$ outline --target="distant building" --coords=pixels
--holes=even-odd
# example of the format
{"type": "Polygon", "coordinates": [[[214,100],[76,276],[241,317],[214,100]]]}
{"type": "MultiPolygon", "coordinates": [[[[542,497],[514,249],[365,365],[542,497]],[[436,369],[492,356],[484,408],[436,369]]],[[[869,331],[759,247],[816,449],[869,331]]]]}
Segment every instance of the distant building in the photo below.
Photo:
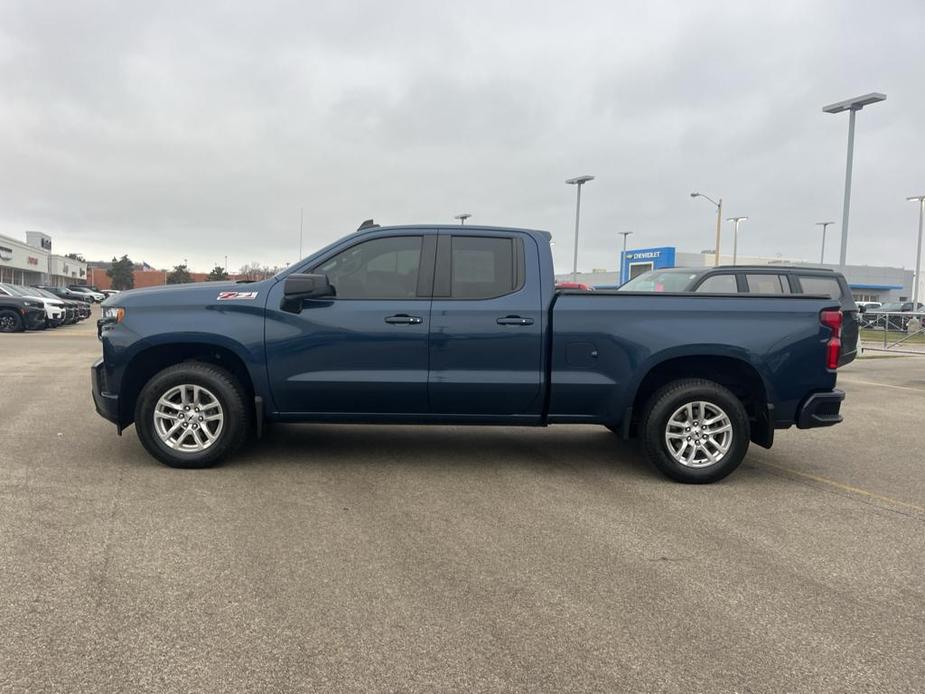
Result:
{"type": "MultiPolygon", "coordinates": [[[[847,265],[843,272],[856,301],[905,301],[911,299],[914,275],[912,270],[888,266],[847,265]]],[[[656,247],[630,250],[620,254],[625,281],[654,269],[681,267],[701,268],[714,266],[714,255],[712,251],[696,253],[679,251],[674,247],[656,247]]],[[[809,267],[821,267],[840,270],[837,265],[819,263],[798,259],[756,257],[739,255],[737,259],[738,265],[799,265],[809,267]]],[[[612,287],[620,284],[620,270],[577,274],[577,281],[596,287],[607,286],[612,287]]],[[[732,256],[720,255],[720,265],[732,265],[732,256]]],[[[571,281],[572,273],[561,273],[555,277],[562,281],[571,281]]]]}
{"type": "Polygon", "coordinates": [[[0,281],[22,285],[45,284],[56,286],[64,286],[68,284],[86,284],[87,265],[85,261],[54,254],[52,250],[52,237],[40,231],[26,231],[26,242],[0,234],[0,281]]]}
{"type": "MultiPolygon", "coordinates": [[[[133,273],[135,289],[167,284],[167,276],[170,272],[169,270],[147,269],[139,269],[143,267],[152,268],[146,263],[136,264],[133,273]]],[[[111,262],[108,263],[99,263],[100,267],[95,263],[88,271],[88,284],[95,286],[99,289],[111,289],[111,279],[106,272],[111,266],[111,262]]],[[[191,282],[205,282],[208,278],[208,273],[190,272],[191,282]]],[[[229,281],[241,279],[239,275],[228,274],[229,281]]]]}

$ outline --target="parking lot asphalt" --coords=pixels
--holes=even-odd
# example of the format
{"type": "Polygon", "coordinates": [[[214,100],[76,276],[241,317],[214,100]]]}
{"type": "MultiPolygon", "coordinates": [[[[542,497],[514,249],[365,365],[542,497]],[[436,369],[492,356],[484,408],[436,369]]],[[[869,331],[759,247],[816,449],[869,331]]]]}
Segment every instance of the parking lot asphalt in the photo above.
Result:
{"type": "Polygon", "coordinates": [[[780,432],[772,451],[753,447],[743,466],[724,482],[703,487],[672,484],[647,465],[639,450],[600,427],[564,426],[546,429],[281,425],[222,467],[201,471],[169,470],[146,455],[131,428],[121,437],[92,410],[88,367],[100,350],[91,321],[51,332],[0,336],[0,691],[549,691],[852,691],[913,692],[925,686],[925,357],[861,359],[843,370],[839,383],[847,392],[844,423],[831,429],[780,432]]]}

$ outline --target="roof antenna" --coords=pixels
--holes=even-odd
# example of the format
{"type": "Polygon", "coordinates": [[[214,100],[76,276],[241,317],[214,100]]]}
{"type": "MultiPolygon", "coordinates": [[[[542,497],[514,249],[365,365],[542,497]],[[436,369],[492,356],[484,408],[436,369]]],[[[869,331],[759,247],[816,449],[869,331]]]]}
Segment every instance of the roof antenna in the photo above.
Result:
{"type": "Polygon", "coordinates": [[[357,230],[359,232],[368,229],[375,228],[379,228],[381,225],[376,224],[373,219],[367,219],[361,223],[357,230]]]}

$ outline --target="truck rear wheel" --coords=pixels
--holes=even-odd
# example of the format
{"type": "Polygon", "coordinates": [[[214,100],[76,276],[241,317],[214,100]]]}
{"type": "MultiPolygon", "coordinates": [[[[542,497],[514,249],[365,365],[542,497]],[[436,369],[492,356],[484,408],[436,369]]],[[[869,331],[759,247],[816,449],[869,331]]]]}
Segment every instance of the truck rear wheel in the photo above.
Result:
{"type": "Polygon", "coordinates": [[[247,437],[251,420],[242,388],[235,378],[224,369],[201,362],[186,362],[166,368],[154,376],[143,388],[136,403],[135,424],[140,441],[149,453],[168,466],[187,469],[208,467],[219,462],[236,451],[247,437]]]}
{"type": "Polygon", "coordinates": [[[677,481],[687,483],[710,483],[726,477],[741,463],[748,449],[750,437],[749,420],[742,402],[726,388],[712,381],[701,379],[685,379],[669,383],[654,393],[647,404],[642,421],[641,438],[646,455],[661,472],[677,481]]]}

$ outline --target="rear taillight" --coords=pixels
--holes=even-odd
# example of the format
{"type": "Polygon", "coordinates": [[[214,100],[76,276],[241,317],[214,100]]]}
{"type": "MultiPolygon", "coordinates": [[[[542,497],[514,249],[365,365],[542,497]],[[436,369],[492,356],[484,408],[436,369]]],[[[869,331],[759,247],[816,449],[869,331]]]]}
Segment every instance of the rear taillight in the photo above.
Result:
{"type": "Polygon", "coordinates": [[[834,370],[838,368],[841,349],[841,339],[840,339],[843,316],[841,310],[823,310],[820,314],[820,321],[823,326],[827,327],[831,330],[831,334],[826,344],[826,367],[830,370],[834,370]]]}

